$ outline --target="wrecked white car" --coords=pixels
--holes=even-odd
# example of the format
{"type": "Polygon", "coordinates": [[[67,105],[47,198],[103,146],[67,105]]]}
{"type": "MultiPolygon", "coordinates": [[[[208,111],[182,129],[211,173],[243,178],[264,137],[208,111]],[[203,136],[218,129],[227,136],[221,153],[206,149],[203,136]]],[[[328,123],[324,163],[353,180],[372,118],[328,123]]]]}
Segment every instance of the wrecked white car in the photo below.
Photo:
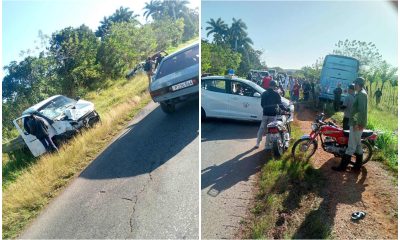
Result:
{"type": "Polygon", "coordinates": [[[32,154],[36,157],[46,152],[46,150],[42,144],[37,138],[26,131],[24,127],[24,119],[32,113],[43,118],[47,121],[49,135],[55,143],[57,145],[68,139],[69,139],[81,129],[90,127],[101,120],[92,103],[81,99],[76,100],[60,95],[56,95],[42,101],[24,111],[21,116],[13,121],[14,124],[32,154]]]}

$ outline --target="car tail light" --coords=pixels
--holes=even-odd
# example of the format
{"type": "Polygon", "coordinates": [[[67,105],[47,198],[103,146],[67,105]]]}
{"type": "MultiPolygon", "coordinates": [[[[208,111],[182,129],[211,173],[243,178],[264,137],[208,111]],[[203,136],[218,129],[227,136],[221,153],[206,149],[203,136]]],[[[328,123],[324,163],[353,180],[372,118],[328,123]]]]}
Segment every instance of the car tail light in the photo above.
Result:
{"type": "Polygon", "coordinates": [[[268,133],[273,134],[279,133],[279,129],[276,127],[270,127],[272,128],[268,128],[268,133]]]}
{"type": "Polygon", "coordinates": [[[193,83],[193,85],[197,85],[199,82],[198,77],[192,79],[193,83]]]}
{"type": "Polygon", "coordinates": [[[150,92],[151,97],[153,98],[164,94],[168,92],[168,88],[163,88],[150,92]]]}

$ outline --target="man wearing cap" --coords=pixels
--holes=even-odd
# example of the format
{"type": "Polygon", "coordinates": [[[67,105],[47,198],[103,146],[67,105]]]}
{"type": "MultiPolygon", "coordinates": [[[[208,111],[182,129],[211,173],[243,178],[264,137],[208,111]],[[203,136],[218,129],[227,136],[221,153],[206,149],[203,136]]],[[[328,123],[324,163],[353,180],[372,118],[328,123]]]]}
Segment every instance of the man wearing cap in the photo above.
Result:
{"type": "Polygon", "coordinates": [[[356,93],[349,120],[350,129],[348,145],[346,152],[343,156],[342,160],[339,166],[336,167],[332,167],[333,170],[338,171],[344,171],[349,163],[353,154],[356,156],[356,162],[353,168],[354,170],[358,171],[361,169],[363,156],[363,151],[361,143],[361,138],[363,131],[367,124],[368,101],[368,97],[366,92],[364,89],[365,80],[359,76],[354,82],[356,93]]]}
{"type": "Polygon", "coordinates": [[[342,106],[341,107],[344,111],[343,125],[343,129],[346,130],[350,130],[349,121],[351,114],[352,106],[355,98],[354,93],[355,88],[354,84],[350,84],[348,88],[348,94],[345,99],[342,106]]]}
{"type": "MultiPolygon", "coordinates": [[[[278,107],[285,111],[289,111],[289,109],[285,107],[282,103],[281,97],[276,90],[278,86],[276,81],[272,80],[269,84],[268,89],[262,93],[261,100],[261,105],[263,109],[263,116],[261,124],[257,134],[257,140],[255,148],[258,148],[261,141],[266,126],[271,122],[275,121],[278,114],[278,107]]],[[[273,149],[272,148],[269,138],[269,134],[267,134],[266,137],[265,150],[273,149]]]]}

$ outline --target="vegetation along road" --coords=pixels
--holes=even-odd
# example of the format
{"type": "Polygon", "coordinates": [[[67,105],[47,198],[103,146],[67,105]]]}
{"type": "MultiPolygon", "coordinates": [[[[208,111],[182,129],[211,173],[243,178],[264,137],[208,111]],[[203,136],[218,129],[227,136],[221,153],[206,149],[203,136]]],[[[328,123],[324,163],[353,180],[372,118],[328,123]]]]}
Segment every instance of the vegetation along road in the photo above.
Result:
{"type": "Polygon", "coordinates": [[[21,238],[163,238],[198,238],[198,153],[198,100],[181,106],[176,113],[168,116],[162,112],[158,104],[151,103],[145,107],[121,134],[117,136],[103,152],[47,207],[22,235],[21,238]]]}

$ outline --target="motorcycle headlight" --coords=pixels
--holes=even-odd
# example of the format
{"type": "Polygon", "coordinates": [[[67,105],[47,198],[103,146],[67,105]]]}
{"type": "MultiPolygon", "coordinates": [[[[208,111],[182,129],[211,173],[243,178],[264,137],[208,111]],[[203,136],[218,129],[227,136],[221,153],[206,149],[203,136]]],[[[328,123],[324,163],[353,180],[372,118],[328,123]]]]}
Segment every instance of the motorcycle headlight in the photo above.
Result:
{"type": "Polygon", "coordinates": [[[313,123],[311,127],[313,131],[317,131],[318,129],[318,125],[315,123],[313,123]]]}

